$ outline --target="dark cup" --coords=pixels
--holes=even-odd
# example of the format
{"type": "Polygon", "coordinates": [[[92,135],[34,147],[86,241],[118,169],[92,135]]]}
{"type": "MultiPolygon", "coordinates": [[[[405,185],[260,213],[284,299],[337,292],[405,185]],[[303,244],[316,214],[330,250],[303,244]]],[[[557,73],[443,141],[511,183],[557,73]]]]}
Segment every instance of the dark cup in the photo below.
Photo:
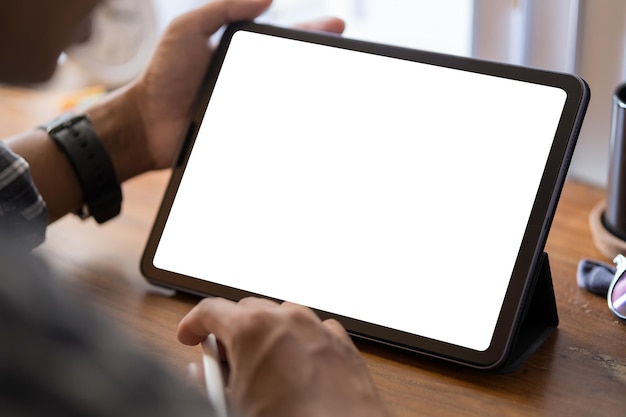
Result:
{"type": "Polygon", "coordinates": [[[614,92],[610,143],[609,160],[609,172],[606,198],[607,202],[605,211],[603,214],[603,223],[607,230],[622,240],[626,240],[626,83],[622,83],[614,92]]]}

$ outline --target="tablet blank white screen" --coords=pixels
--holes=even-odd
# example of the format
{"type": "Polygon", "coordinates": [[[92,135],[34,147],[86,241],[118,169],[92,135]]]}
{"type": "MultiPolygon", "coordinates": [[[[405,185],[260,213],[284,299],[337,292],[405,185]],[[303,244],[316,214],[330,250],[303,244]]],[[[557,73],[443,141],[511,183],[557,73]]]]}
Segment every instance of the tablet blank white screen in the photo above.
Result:
{"type": "Polygon", "coordinates": [[[488,348],[566,97],[560,89],[246,32],[237,32],[232,40],[154,258],[155,267],[171,271],[481,351],[488,348]]]}

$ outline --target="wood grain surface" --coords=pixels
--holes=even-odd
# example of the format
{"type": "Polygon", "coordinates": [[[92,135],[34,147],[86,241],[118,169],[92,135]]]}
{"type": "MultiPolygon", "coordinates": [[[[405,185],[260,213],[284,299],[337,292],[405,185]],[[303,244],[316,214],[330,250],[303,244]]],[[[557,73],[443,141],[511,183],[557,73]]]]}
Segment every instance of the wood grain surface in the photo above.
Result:
{"type": "MultiPolygon", "coordinates": [[[[594,205],[604,197],[603,190],[570,180],[565,186],[549,236],[546,250],[549,254],[560,321],[559,328],[519,370],[508,374],[490,374],[359,341],[358,345],[385,402],[395,416],[535,416],[626,416],[626,324],[619,321],[608,310],[605,299],[582,290],[576,285],[576,267],[581,258],[591,258],[609,261],[593,246],[588,217],[594,205]]],[[[121,216],[102,226],[69,216],[49,227],[47,241],[36,251],[46,258],[70,290],[107,315],[135,340],[140,348],[156,356],[175,371],[184,374],[186,363],[200,360],[200,348],[183,346],[176,341],[176,326],[183,316],[198,299],[154,287],[146,282],[139,271],[139,260],[166,185],[169,173],[165,171],[145,175],[124,184],[124,204],[121,216]]],[[[0,114],[1,133],[7,135],[35,124],[51,112],[51,107],[34,108],[34,113],[20,109],[12,113],[6,106],[0,114]]]]}
{"type": "MultiPolygon", "coordinates": [[[[518,370],[509,374],[489,374],[362,342],[358,344],[385,401],[396,416],[434,415],[481,416],[512,415],[623,416],[625,412],[623,399],[626,392],[626,326],[614,317],[607,308],[605,299],[582,290],[576,285],[576,267],[581,258],[592,258],[608,261],[594,247],[589,230],[588,215],[593,205],[603,197],[603,191],[571,181],[566,184],[549,237],[546,249],[549,253],[560,321],[559,330],[518,370]]],[[[180,295],[148,285],[139,272],[139,260],[168,178],[168,172],[147,174],[124,186],[125,200],[122,216],[102,227],[69,216],[49,228],[47,242],[39,249],[73,290],[101,310],[142,343],[141,348],[150,351],[178,372],[183,372],[187,363],[199,360],[199,349],[182,346],[174,339],[178,320],[198,301],[195,297],[180,295]]]]}

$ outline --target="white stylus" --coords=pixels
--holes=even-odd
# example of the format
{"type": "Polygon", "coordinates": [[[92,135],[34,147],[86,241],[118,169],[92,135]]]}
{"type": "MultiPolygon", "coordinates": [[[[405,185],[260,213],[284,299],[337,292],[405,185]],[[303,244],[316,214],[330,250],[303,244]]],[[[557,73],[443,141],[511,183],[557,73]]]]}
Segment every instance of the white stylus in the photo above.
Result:
{"type": "Polygon", "coordinates": [[[203,352],[203,363],[205,384],[209,400],[216,413],[216,417],[228,417],[226,399],[224,389],[224,383],[221,370],[219,354],[216,337],[210,333],[205,340],[201,343],[203,352]]]}

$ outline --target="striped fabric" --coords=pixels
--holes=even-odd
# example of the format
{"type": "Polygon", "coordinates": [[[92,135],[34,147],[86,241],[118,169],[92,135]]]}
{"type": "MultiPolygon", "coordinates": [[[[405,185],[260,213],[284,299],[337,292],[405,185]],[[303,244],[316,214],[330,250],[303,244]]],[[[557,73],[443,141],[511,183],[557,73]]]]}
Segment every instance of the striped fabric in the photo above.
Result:
{"type": "Polygon", "coordinates": [[[0,140],[0,236],[28,249],[32,249],[44,241],[47,222],[47,211],[46,206],[31,177],[28,163],[22,158],[11,151],[4,143],[0,140]]]}

